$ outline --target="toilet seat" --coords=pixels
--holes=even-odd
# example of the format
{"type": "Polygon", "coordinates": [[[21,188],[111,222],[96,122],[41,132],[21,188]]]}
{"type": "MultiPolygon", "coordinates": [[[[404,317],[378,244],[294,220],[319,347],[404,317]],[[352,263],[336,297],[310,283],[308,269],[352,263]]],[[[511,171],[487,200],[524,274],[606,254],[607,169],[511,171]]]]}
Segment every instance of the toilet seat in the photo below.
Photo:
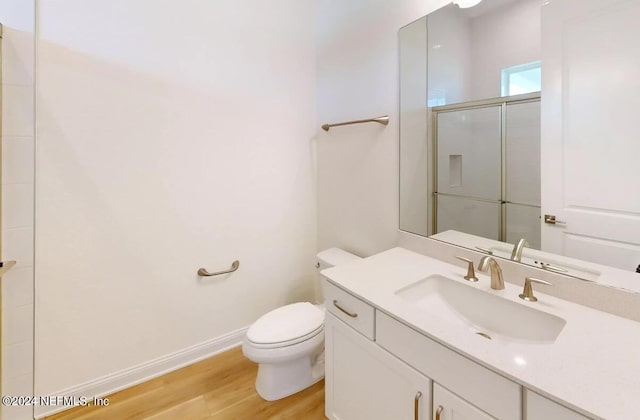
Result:
{"type": "Polygon", "coordinates": [[[285,347],[300,343],[309,340],[324,331],[324,325],[322,325],[310,333],[305,335],[301,337],[295,338],[291,340],[273,343],[257,343],[248,339],[247,340],[248,343],[255,348],[266,349],[285,347]]]}
{"type": "Polygon", "coordinates": [[[257,348],[271,348],[284,347],[299,343],[310,339],[324,331],[324,312],[308,302],[300,302],[278,308],[264,315],[260,318],[251,326],[247,332],[247,341],[253,346],[257,348]]]}

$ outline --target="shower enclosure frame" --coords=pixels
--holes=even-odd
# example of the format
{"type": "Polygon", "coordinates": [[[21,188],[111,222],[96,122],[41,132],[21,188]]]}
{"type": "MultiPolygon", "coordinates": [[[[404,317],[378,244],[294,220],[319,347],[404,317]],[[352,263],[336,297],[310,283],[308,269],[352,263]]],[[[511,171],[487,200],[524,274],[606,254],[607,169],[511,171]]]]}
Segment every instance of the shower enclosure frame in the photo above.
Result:
{"type": "Polygon", "coordinates": [[[501,146],[501,161],[500,200],[491,200],[472,197],[459,196],[455,197],[496,204],[500,204],[500,219],[498,237],[498,241],[507,242],[507,203],[540,208],[540,204],[536,206],[520,203],[514,203],[507,200],[507,173],[506,169],[507,155],[507,122],[506,113],[508,105],[541,102],[541,92],[535,92],[526,94],[495,98],[483,100],[471,101],[429,108],[429,118],[431,125],[429,144],[431,148],[431,169],[430,173],[431,179],[429,186],[431,190],[428,196],[431,202],[427,204],[431,211],[431,221],[428,225],[430,230],[429,235],[438,233],[437,229],[438,215],[438,196],[454,196],[448,194],[444,194],[438,191],[438,116],[443,113],[495,107],[500,107],[501,146]]]}

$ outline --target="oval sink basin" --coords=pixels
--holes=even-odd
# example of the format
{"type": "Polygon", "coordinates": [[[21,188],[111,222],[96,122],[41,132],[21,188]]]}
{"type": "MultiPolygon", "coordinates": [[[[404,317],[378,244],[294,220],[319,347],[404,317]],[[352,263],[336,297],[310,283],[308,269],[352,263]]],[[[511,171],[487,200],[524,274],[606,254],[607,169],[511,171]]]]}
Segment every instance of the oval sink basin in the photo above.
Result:
{"type": "Polygon", "coordinates": [[[468,286],[439,275],[433,275],[396,291],[395,294],[441,320],[465,327],[486,338],[539,343],[550,343],[554,342],[566,324],[565,319],[511,301],[485,291],[468,286]]]}

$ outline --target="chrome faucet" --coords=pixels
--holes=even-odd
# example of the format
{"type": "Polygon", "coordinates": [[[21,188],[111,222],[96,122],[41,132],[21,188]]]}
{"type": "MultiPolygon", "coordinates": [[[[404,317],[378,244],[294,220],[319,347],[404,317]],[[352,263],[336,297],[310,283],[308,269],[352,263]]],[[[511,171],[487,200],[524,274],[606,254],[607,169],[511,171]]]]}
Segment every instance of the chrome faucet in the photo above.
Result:
{"type": "Polygon", "coordinates": [[[512,251],[512,253],[510,259],[514,261],[521,262],[522,253],[524,247],[528,247],[530,245],[529,244],[526,239],[522,238],[521,238],[514,247],[512,251]]]}
{"type": "Polygon", "coordinates": [[[501,268],[495,259],[491,256],[483,256],[478,265],[478,269],[486,273],[490,267],[491,273],[491,288],[495,290],[504,290],[504,282],[501,268]]]}

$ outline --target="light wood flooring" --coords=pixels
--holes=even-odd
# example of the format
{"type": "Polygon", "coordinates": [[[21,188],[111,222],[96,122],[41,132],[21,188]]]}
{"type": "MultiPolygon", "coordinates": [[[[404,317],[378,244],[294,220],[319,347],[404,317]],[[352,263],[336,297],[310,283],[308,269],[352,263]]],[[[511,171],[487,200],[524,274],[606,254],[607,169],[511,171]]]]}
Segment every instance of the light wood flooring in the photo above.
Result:
{"type": "Polygon", "coordinates": [[[257,371],[257,365],[247,360],[239,347],[195,364],[108,396],[109,405],[105,407],[77,407],[46,418],[49,419],[122,419],[183,420],[216,419],[260,420],[265,419],[325,420],[324,411],[324,381],[290,397],[274,402],[263,401],[255,392],[254,383],[257,371]]]}

